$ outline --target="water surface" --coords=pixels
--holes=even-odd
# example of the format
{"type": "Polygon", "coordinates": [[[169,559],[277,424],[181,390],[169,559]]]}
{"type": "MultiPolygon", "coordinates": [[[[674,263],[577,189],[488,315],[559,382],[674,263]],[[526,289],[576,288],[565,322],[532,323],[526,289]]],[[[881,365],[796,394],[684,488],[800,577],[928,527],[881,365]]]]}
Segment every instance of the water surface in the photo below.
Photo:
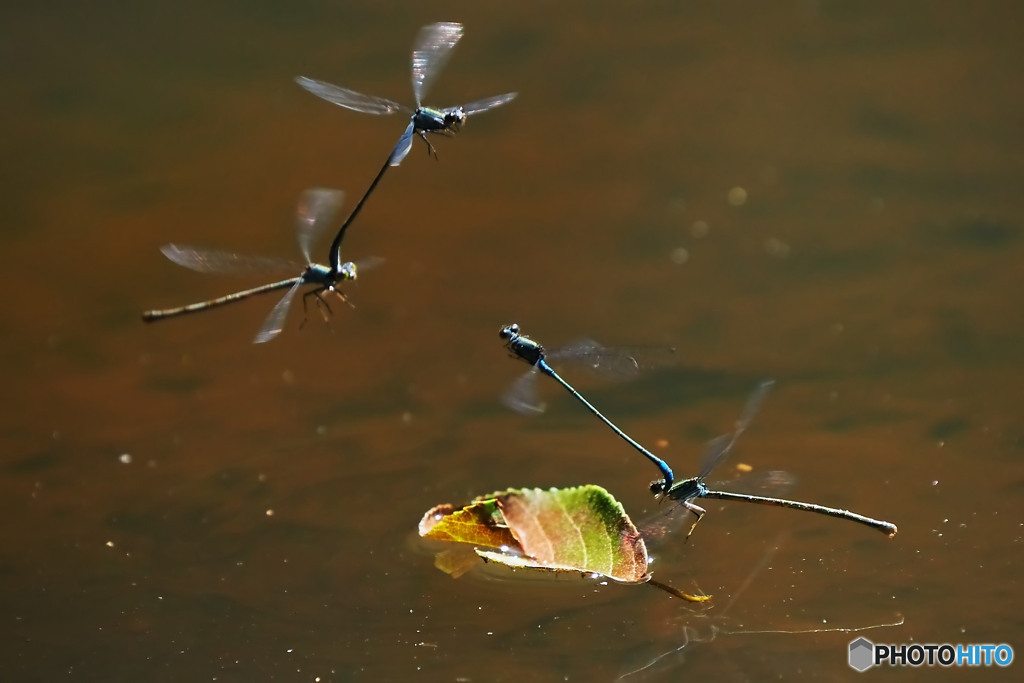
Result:
{"type": "Polygon", "coordinates": [[[642,668],[635,680],[846,679],[848,632],[808,631],[905,622],[863,634],[878,642],[1007,642],[1020,650],[1022,324],[1021,14],[1016,4],[797,2],[765,9],[744,3],[561,4],[472,7],[447,2],[398,14],[393,5],[183,3],[127,8],[72,4],[13,10],[3,30],[3,283],[0,347],[5,358],[1,472],[3,680],[399,680],[608,680],[642,668]],[[644,444],[655,444],[681,477],[697,471],[703,441],[731,428],[749,391],[766,375],[778,383],[731,462],[787,471],[799,482],[791,495],[891,520],[901,527],[895,540],[850,524],[789,511],[715,502],[691,541],[659,549],[657,578],[715,595],[713,609],[695,612],[654,590],[571,579],[532,581],[487,567],[455,581],[433,568],[432,548],[415,538],[416,521],[428,507],[509,486],[606,485],[639,520],[658,508],[645,490],[655,471],[552,385],[545,388],[550,412],[533,421],[505,411],[496,398],[523,367],[506,358],[496,331],[510,321],[553,346],[587,336],[609,344],[677,347],[683,362],[628,384],[582,383],[590,398],[644,444]],[[403,165],[388,174],[345,240],[345,255],[388,259],[348,291],[356,307],[303,325],[298,305],[280,339],[259,347],[249,342],[275,300],[270,297],[147,327],[137,317],[143,309],[181,304],[260,283],[191,273],[164,260],[157,248],[169,240],[296,258],[291,216],[300,191],[312,185],[344,188],[351,208],[403,129],[405,121],[359,115],[316,100],[291,82],[297,73],[407,102],[409,47],[419,25],[438,20],[464,21],[467,34],[430,98],[442,105],[518,89],[516,102],[471,120],[456,139],[439,141],[437,163],[417,145],[403,165]]]}

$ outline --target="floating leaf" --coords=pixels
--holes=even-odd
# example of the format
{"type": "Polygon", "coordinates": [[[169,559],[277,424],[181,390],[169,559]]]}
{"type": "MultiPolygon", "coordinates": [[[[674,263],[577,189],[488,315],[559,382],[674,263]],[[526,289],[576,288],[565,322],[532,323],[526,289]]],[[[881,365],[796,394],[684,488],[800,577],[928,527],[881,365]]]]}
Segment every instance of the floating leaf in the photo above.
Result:
{"type": "Polygon", "coordinates": [[[633,583],[647,580],[648,557],[643,539],[619,503],[604,488],[594,485],[562,489],[512,489],[478,498],[462,508],[446,505],[437,506],[428,512],[420,522],[420,535],[427,538],[473,544],[482,557],[511,566],[601,574],[622,582],[633,583]]]}
{"type": "MultiPolygon", "coordinates": [[[[603,575],[624,583],[650,583],[676,596],[692,602],[706,602],[711,597],[689,595],[651,579],[648,569],[647,548],[641,535],[619,502],[600,486],[588,485],[565,489],[511,489],[480,497],[462,508],[442,504],[428,511],[420,522],[420,535],[427,538],[473,544],[479,557],[508,566],[553,571],[569,571],[603,575]]],[[[447,557],[438,567],[454,576],[461,575],[462,567],[450,567],[447,557]]]]}

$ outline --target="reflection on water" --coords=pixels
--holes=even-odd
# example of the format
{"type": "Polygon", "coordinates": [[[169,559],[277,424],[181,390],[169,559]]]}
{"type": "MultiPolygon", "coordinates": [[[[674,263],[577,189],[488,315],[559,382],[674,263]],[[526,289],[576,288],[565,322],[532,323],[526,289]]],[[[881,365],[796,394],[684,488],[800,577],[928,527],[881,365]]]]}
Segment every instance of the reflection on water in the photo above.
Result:
{"type": "Polygon", "coordinates": [[[670,652],[643,679],[745,680],[790,674],[843,678],[849,633],[753,634],[907,622],[868,634],[890,642],[1014,642],[1022,626],[1015,601],[1020,542],[1021,233],[1019,89],[1020,17],[1015,5],[806,3],[771,9],[666,4],[624,17],[617,7],[547,6],[543,23],[531,6],[443,8],[398,19],[383,7],[180,4],[97,13],[90,5],[13,11],[5,29],[5,136],[1,233],[6,288],[0,334],[6,365],[0,492],[5,523],[3,678],[307,680],[474,679],[608,680],[670,652]],[[431,504],[510,486],[604,485],[639,519],[658,510],[647,492],[649,466],[566,396],[549,393],[547,414],[530,420],[504,410],[497,397],[523,368],[507,359],[495,330],[513,319],[544,340],[595,338],[611,346],[677,347],[683,363],[624,384],[587,383],[587,398],[682,475],[698,472],[703,441],[728,429],[753,382],[769,375],[778,388],[731,457],[760,471],[786,469],[800,482],[793,495],[898,522],[896,539],[815,516],[718,501],[689,543],[665,543],[655,565],[659,579],[716,596],[710,612],[693,612],[656,590],[573,580],[523,582],[475,570],[456,581],[438,571],[415,535],[416,521],[431,504]],[[326,323],[293,311],[273,345],[249,343],[270,302],[252,301],[150,327],[137,320],[145,308],[203,298],[223,284],[165,262],[157,247],[172,240],[256,253],[291,253],[293,200],[307,186],[339,187],[355,198],[371,181],[402,122],[354,116],[309,97],[291,79],[305,72],[394,99],[408,92],[408,43],[420,25],[439,20],[462,20],[467,34],[433,94],[440,102],[516,89],[520,98],[436,142],[438,161],[417,149],[385,179],[346,237],[346,251],[386,258],[326,323]]]}

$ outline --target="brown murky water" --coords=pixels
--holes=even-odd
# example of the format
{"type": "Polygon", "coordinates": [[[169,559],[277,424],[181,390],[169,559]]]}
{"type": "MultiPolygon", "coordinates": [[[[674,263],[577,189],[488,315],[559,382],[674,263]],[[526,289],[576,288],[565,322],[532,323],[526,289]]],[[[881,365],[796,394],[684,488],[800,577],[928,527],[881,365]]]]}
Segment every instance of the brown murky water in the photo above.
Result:
{"type": "Polygon", "coordinates": [[[846,679],[849,633],[823,630],[905,622],[863,634],[879,642],[1007,642],[1019,649],[1024,468],[1021,464],[1024,308],[1022,14],[1017,4],[796,2],[768,9],[746,3],[510,5],[476,7],[255,3],[178,3],[128,9],[77,4],[10,11],[3,32],[3,297],[0,340],[5,366],[1,480],[2,680],[612,680],[762,680],[769,677],[846,679]],[[689,544],[670,543],[657,555],[658,578],[715,595],[713,609],[696,613],[650,588],[599,585],[585,579],[532,580],[488,567],[456,580],[436,570],[414,527],[427,507],[508,486],[606,485],[638,519],[657,509],[645,488],[655,472],[554,386],[544,386],[552,410],[534,421],[506,412],[495,399],[523,367],[505,358],[496,329],[513,320],[550,345],[590,336],[612,345],[676,345],[685,363],[626,385],[583,383],[589,396],[642,443],[669,442],[660,451],[683,477],[696,471],[703,440],[730,427],[758,378],[771,375],[778,384],[732,461],[785,470],[798,480],[794,497],[849,508],[899,523],[896,539],[811,514],[716,502],[689,544]],[[137,319],[141,309],[181,304],[261,283],[258,278],[210,278],[173,266],[157,250],[168,240],[293,257],[293,204],[305,186],[340,186],[356,201],[405,123],[346,112],[305,94],[290,81],[298,73],[408,101],[408,49],[419,25],[443,19],[464,21],[468,32],[430,99],[441,104],[517,89],[517,102],[474,119],[431,160],[420,147],[383,181],[345,242],[346,255],[387,258],[349,291],[357,307],[303,326],[297,309],[280,339],[259,347],[250,342],[274,297],[147,327],[137,319]]]}

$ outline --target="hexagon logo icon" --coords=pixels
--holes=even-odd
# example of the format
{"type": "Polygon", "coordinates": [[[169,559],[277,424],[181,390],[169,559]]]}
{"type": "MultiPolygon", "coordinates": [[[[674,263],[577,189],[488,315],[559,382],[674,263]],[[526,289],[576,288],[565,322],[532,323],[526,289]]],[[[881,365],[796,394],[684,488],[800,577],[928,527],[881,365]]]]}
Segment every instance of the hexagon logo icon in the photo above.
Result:
{"type": "Polygon", "coordinates": [[[874,644],[863,636],[849,643],[849,666],[861,673],[862,672],[873,666],[874,644]]]}

